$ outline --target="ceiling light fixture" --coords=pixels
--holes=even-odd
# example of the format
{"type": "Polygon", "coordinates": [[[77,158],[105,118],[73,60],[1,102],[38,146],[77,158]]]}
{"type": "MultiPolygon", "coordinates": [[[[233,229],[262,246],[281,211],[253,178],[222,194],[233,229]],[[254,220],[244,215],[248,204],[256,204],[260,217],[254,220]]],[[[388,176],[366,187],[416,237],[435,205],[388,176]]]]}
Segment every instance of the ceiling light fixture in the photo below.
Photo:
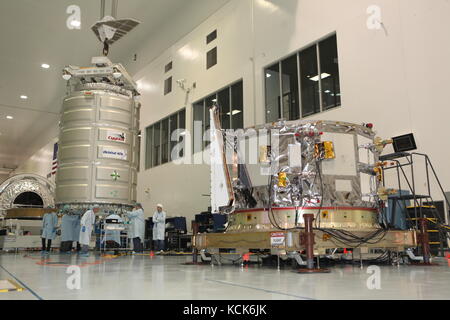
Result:
{"type": "Polygon", "coordinates": [[[233,110],[231,113],[229,112],[228,111],[227,115],[233,115],[233,116],[242,112],[241,110],[233,110]]]}
{"type": "Polygon", "coordinates": [[[24,100],[28,99],[28,96],[24,95],[21,95],[20,98],[24,100]]]}
{"type": "Polygon", "coordinates": [[[47,69],[51,66],[48,64],[44,63],[40,65],[42,66],[41,67],[45,69],[47,69]]]}
{"type": "MultiPolygon", "coordinates": [[[[330,77],[331,75],[327,73],[322,73],[321,75],[321,79],[324,79],[330,77]]],[[[317,81],[319,80],[319,76],[317,75],[315,76],[310,78],[310,80],[318,82],[317,81]]]]}
{"type": "Polygon", "coordinates": [[[6,116],[6,119],[11,120],[15,118],[12,116],[8,116],[10,115],[6,116]]]}

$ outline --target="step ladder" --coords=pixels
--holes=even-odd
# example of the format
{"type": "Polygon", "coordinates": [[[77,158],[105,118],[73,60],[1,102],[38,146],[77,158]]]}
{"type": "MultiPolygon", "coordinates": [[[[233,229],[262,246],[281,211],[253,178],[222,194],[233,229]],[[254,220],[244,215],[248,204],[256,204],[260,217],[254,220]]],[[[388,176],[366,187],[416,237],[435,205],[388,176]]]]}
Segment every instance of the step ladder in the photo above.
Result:
{"type": "MultiPolygon", "coordinates": [[[[431,194],[430,172],[441,193],[442,198],[450,210],[450,202],[446,197],[443,187],[429,158],[426,154],[416,153],[402,153],[380,157],[380,161],[387,161],[393,163],[383,170],[396,170],[397,178],[398,190],[402,190],[401,176],[406,183],[409,194],[400,194],[388,197],[396,203],[402,202],[406,211],[406,217],[408,228],[419,229],[419,219],[424,218],[428,219],[429,223],[430,243],[430,248],[433,254],[444,256],[445,251],[448,247],[448,239],[450,239],[450,228],[445,220],[450,221],[448,215],[444,207],[444,216],[440,215],[435,202],[431,194]],[[415,171],[415,160],[418,156],[424,160],[426,177],[427,194],[416,194],[415,171]],[[403,168],[410,167],[410,176],[408,176],[403,168]],[[409,206],[405,205],[408,201],[411,205],[409,206]]],[[[385,185],[384,178],[382,183],[385,185]]],[[[395,217],[391,221],[395,221],[395,217]]],[[[395,216],[395,209],[393,213],[395,216]]]]}

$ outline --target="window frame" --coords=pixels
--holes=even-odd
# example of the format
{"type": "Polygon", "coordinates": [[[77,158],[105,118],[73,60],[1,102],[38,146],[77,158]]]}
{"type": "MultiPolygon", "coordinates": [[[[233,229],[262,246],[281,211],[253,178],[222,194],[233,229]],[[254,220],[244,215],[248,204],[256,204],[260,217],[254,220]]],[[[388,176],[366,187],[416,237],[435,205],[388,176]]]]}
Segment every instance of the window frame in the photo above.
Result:
{"type": "Polygon", "coordinates": [[[218,64],[218,46],[215,46],[215,47],[207,51],[206,56],[206,70],[209,70],[218,64]],[[210,59],[211,57],[211,61],[210,59]]]}
{"type": "Polygon", "coordinates": [[[218,35],[217,29],[215,29],[206,36],[206,43],[207,45],[216,40],[218,35]]]}
{"type": "Polygon", "coordinates": [[[186,130],[186,108],[182,108],[177,111],[172,113],[158,121],[151,124],[145,128],[145,170],[149,170],[172,162],[177,159],[172,159],[171,154],[172,140],[171,142],[172,128],[170,118],[176,115],[177,121],[177,129],[182,129],[186,130]],[[162,126],[163,122],[167,120],[168,122],[168,134],[167,132],[168,140],[167,157],[168,161],[163,163],[162,160],[163,157],[162,152],[162,141],[163,143],[162,126]],[[154,128],[158,123],[160,127],[159,140],[159,145],[160,149],[159,154],[158,161],[155,161],[154,160],[155,137],[154,128]],[[151,145],[149,145],[148,138],[148,134],[149,130],[152,130],[152,140],[151,145]],[[185,123],[183,124],[180,123],[180,116],[184,111],[184,119],[185,123]],[[150,147],[151,151],[149,154],[149,148],[150,147]],[[158,164],[154,164],[158,162],[158,164]],[[180,127],[183,126],[183,128],[180,127]]]}
{"type": "MultiPolygon", "coordinates": [[[[337,32],[333,32],[326,35],[313,42],[308,44],[297,50],[288,54],[277,60],[267,64],[262,68],[264,95],[263,93],[264,107],[264,121],[268,124],[267,105],[266,76],[266,72],[268,68],[278,64],[279,72],[278,78],[279,84],[280,110],[280,120],[284,114],[283,87],[283,68],[282,70],[283,61],[295,55],[297,58],[298,94],[299,108],[298,112],[299,116],[298,120],[305,119],[312,116],[342,107],[342,93],[340,92],[341,99],[338,105],[324,109],[322,86],[320,50],[320,43],[332,37],[336,37],[336,47],[338,44],[337,32]],[[302,88],[302,84],[300,60],[300,53],[311,47],[315,47],[316,49],[318,77],[319,103],[319,112],[304,116],[303,113],[302,88]]],[[[340,86],[340,91],[342,91],[341,80],[341,74],[339,69],[338,78],[340,86]]],[[[338,63],[339,61],[339,55],[338,57],[338,63]]]]}
{"type": "Polygon", "coordinates": [[[167,73],[172,70],[173,66],[173,61],[171,61],[165,65],[164,69],[164,73],[167,73]]]}
{"type": "Polygon", "coordinates": [[[233,125],[232,106],[233,102],[232,95],[233,94],[232,89],[236,84],[242,83],[242,113],[244,114],[245,110],[245,106],[244,87],[244,83],[243,78],[235,81],[217,90],[212,93],[207,95],[202,98],[195,101],[191,104],[191,109],[192,129],[192,154],[205,151],[207,145],[207,141],[203,141],[203,136],[206,131],[206,125],[205,121],[206,113],[206,100],[214,95],[217,103],[219,100],[219,93],[227,89],[229,90],[229,108],[230,112],[229,121],[229,126],[232,131],[233,129],[233,125]],[[199,106],[201,102],[203,106],[202,113],[203,116],[202,121],[202,137],[201,150],[196,150],[195,139],[196,141],[194,122],[196,121],[194,111],[195,106],[199,106]]]}
{"type": "Polygon", "coordinates": [[[171,93],[173,89],[173,77],[171,76],[164,80],[164,96],[165,96],[171,93]]]}

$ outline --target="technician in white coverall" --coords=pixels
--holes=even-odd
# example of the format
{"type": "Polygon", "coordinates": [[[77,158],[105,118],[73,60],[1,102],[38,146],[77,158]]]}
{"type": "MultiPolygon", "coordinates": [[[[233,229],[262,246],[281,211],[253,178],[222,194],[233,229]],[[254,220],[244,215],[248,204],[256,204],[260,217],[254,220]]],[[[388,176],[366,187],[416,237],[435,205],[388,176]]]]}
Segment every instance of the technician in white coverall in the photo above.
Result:
{"type": "Polygon", "coordinates": [[[80,222],[81,229],[80,230],[80,236],[79,241],[82,247],[81,254],[79,255],[83,256],[86,256],[86,258],[89,254],[88,249],[89,251],[89,245],[94,224],[95,224],[95,216],[99,211],[100,210],[99,206],[95,206],[90,210],[86,211],[83,215],[80,222]]]}
{"type": "Polygon", "coordinates": [[[133,211],[126,213],[130,221],[130,227],[128,237],[133,240],[133,249],[134,253],[143,253],[143,245],[145,234],[145,223],[144,212],[141,204],[137,203],[135,206],[133,211]]]}
{"type": "Polygon", "coordinates": [[[154,214],[152,219],[154,224],[153,229],[153,238],[155,245],[156,250],[162,252],[163,252],[164,248],[165,234],[166,214],[163,210],[163,206],[162,204],[158,204],[157,206],[157,210],[154,214]]]}

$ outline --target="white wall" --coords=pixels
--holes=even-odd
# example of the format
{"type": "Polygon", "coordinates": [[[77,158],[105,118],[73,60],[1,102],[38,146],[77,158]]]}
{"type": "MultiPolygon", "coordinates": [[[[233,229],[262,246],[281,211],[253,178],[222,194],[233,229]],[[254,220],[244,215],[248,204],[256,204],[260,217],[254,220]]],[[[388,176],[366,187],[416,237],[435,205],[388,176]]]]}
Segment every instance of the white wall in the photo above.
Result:
{"type": "MultiPolygon", "coordinates": [[[[244,85],[244,104],[247,109],[244,114],[244,125],[248,126],[254,123],[254,113],[248,110],[253,110],[253,68],[251,60],[253,54],[252,37],[251,1],[231,1],[188,35],[176,43],[163,54],[136,75],[142,94],[141,128],[145,142],[145,128],[172,113],[186,107],[186,126],[192,133],[192,103],[242,78],[244,85]],[[218,64],[206,72],[206,52],[218,45],[218,64]],[[176,79],[186,79],[188,85],[196,82],[196,88],[188,97],[176,84],[176,79]],[[164,80],[170,76],[174,77],[173,93],[163,96],[164,80]],[[218,39],[206,46],[206,36],[216,29],[218,30],[218,39]],[[173,61],[173,70],[165,75],[164,67],[169,61],[173,61]]],[[[194,215],[207,209],[210,201],[208,196],[210,192],[209,177],[209,167],[205,165],[192,165],[186,166],[170,163],[145,171],[145,143],[142,143],[141,156],[141,171],[138,177],[138,200],[142,202],[147,213],[153,211],[157,203],[164,203],[167,214],[174,216],[182,215],[192,219],[194,215]]]]}
{"type": "MultiPolygon", "coordinates": [[[[54,145],[59,139],[55,138],[48,143],[22,164],[10,175],[13,175],[27,173],[32,173],[37,174],[45,178],[52,172],[53,154],[54,149],[54,145]]],[[[55,177],[56,176],[52,175],[49,180],[53,182],[55,181],[55,177]]]]}
{"type": "MultiPolygon", "coordinates": [[[[443,0],[381,0],[376,3],[381,8],[383,29],[370,31],[367,27],[367,8],[374,2],[366,0],[322,0],[308,1],[286,0],[233,0],[138,73],[135,78],[141,85],[143,97],[141,130],[185,106],[187,111],[187,128],[192,130],[192,103],[239,79],[244,80],[244,98],[245,126],[264,123],[264,67],[332,33],[337,32],[338,43],[342,107],[314,116],[314,119],[341,120],[359,123],[373,122],[379,135],[386,138],[411,132],[415,134],[419,151],[429,154],[447,191],[450,187],[450,172],[447,168],[447,159],[450,155],[448,146],[446,125],[450,112],[446,107],[450,49],[450,44],[446,40],[450,22],[446,15],[450,10],[450,2],[443,0]],[[163,97],[163,82],[170,74],[175,79],[186,79],[189,85],[195,81],[197,88],[189,95],[187,105],[185,94],[175,85],[172,94],[163,97]],[[216,44],[218,48],[218,65],[209,70],[205,69],[205,53],[216,44]],[[210,45],[206,45],[205,36],[217,28],[219,38],[210,45]],[[173,60],[173,71],[164,75],[164,65],[173,60]]],[[[169,215],[184,215],[190,217],[208,207],[209,199],[200,195],[209,193],[209,168],[205,166],[178,166],[170,163],[146,171],[143,166],[139,175],[138,198],[149,212],[159,202],[164,203],[169,215]]],[[[142,143],[141,164],[145,164],[145,143],[142,143]]],[[[423,175],[417,179],[422,187],[423,175]]],[[[393,152],[390,146],[386,152],[393,152]]]]}

